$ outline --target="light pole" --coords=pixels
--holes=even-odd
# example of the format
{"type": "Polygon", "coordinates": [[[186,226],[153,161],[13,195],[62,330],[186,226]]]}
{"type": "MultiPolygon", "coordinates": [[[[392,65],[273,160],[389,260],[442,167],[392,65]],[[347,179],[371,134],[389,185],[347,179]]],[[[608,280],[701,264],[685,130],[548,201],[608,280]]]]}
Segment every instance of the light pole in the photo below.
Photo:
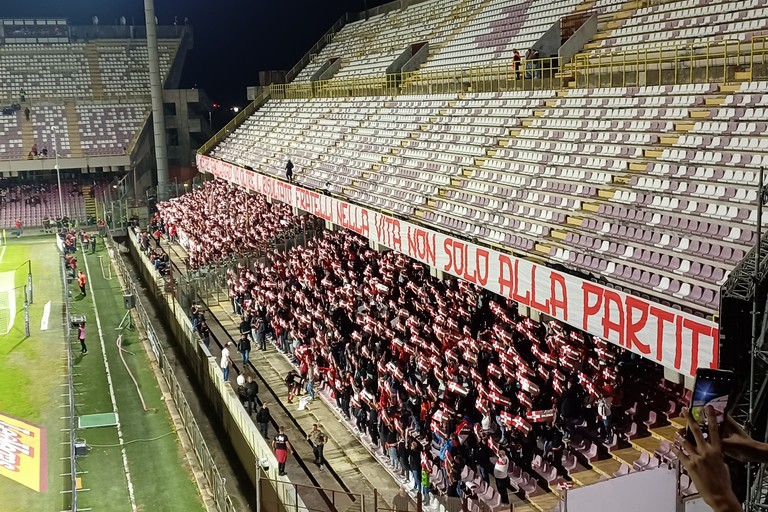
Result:
{"type": "Polygon", "coordinates": [[[58,190],[59,199],[60,203],[60,218],[63,219],[64,217],[64,207],[61,184],[60,171],[58,152],[57,141],[56,135],[57,131],[55,126],[51,128],[52,132],[53,142],[53,148],[55,159],[55,168],[57,176],[58,190]]]}

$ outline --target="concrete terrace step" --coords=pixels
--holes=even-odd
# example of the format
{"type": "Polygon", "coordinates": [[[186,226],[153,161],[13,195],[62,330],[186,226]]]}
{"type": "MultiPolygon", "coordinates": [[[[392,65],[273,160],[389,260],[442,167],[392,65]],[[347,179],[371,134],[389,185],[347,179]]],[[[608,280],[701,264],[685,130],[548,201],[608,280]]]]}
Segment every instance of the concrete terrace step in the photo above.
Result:
{"type": "MultiPolygon", "coordinates": [[[[309,432],[314,422],[321,426],[329,438],[324,451],[324,456],[330,465],[352,492],[372,497],[375,487],[383,500],[389,504],[399,488],[398,484],[371,455],[370,451],[359,443],[349,432],[339,419],[320,398],[317,398],[302,411],[298,409],[298,399],[292,404],[287,403],[287,393],[283,378],[293,368],[283,355],[268,342],[266,352],[255,350],[251,352],[251,361],[261,377],[278,395],[278,399],[290,412],[291,416],[300,426],[304,432],[309,432]]],[[[231,307],[228,301],[210,306],[211,313],[225,325],[230,335],[236,335],[238,328],[236,317],[229,312],[231,307]]],[[[302,440],[297,440],[294,433],[293,442],[307,444],[302,440]]]]}

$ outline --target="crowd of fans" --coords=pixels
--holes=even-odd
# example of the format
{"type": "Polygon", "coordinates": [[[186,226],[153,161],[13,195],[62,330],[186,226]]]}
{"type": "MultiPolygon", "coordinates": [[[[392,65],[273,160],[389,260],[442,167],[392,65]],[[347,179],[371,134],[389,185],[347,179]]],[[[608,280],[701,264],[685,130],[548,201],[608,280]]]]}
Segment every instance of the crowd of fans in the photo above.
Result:
{"type": "Polygon", "coordinates": [[[196,269],[215,261],[226,259],[235,254],[253,252],[264,247],[277,233],[300,227],[307,218],[293,215],[290,207],[285,204],[270,204],[262,195],[251,195],[220,180],[207,182],[197,190],[166,202],[158,204],[160,230],[183,234],[188,238],[183,242],[189,255],[188,267],[196,269]]]}
{"type": "Polygon", "coordinates": [[[279,348],[295,358],[301,384],[312,396],[315,384],[330,390],[341,413],[389,458],[390,465],[411,483],[413,492],[427,492],[431,484],[449,495],[467,495],[473,491],[461,478],[466,466],[488,483],[493,474],[502,503],[506,503],[512,465],[529,471],[536,454],[562,470],[563,443],[585,419],[611,436],[610,407],[620,399],[618,351],[603,340],[589,338],[554,321],[545,326],[517,314],[515,304],[459,279],[440,281],[430,276],[427,267],[396,252],[373,252],[365,240],[348,231],[329,232],[287,252],[270,252],[267,263],[229,276],[233,308],[247,322],[258,316],[268,326],[279,348]],[[429,473],[440,481],[429,483],[429,473]]]}
{"type": "MultiPolygon", "coordinates": [[[[330,393],[340,413],[383,455],[415,493],[421,493],[428,501],[430,491],[472,498],[494,494],[499,502],[507,503],[509,489],[535,492],[536,469],[546,464],[559,475],[566,474],[562,457],[570,439],[587,429],[607,442],[615,437],[611,408],[622,408],[625,372],[635,364],[629,352],[553,321],[543,325],[518,314],[516,304],[460,279],[438,280],[430,275],[428,267],[394,251],[378,252],[370,249],[366,240],[349,231],[326,231],[287,250],[267,250],[264,262],[227,275],[233,311],[241,317],[241,338],[246,335],[260,349],[267,338],[293,360],[296,369],[286,380],[290,398],[304,390],[313,399],[318,387],[330,393]],[[494,476],[496,492],[489,487],[494,476]]],[[[178,236],[187,235],[194,265],[201,265],[253,246],[297,222],[287,209],[274,206],[220,182],[212,182],[195,192],[161,205],[154,227],[164,232],[169,225],[178,226],[178,236]]],[[[150,251],[148,233],[141,242],[150,251]]]]}

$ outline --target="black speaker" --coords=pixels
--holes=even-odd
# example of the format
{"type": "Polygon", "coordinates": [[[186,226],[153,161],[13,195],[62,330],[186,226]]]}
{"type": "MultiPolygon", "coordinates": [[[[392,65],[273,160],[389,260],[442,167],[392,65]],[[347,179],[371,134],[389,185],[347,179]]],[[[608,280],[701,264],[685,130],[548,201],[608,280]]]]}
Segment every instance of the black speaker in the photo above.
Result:
{"type": "Polygon", "coordinates": [[[75,456],[86,456],[88,452],[87,443],[83,440],[76,440],[75,443],[75,456]]]}
{"type": "Polygon", "coordinates": [[[135,297],[134,295],[129,293],[130,294],[124,294],[124,306],[126,310],[134,309],[135,305],[135,297]]]}

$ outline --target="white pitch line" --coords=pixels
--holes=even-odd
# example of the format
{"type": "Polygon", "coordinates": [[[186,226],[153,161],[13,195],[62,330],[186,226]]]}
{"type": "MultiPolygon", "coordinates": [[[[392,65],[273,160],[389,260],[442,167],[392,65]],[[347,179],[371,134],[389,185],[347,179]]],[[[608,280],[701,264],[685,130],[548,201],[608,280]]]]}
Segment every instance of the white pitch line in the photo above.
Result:
{"type": "Polygon", "coordinates": [[[91,275],[88,264],[87,257],[84,258],[86,274],[88,277],[88,285],[96,321],[97,328],[103,357],[103,361],[106,372],[110,396],[114,413],[117,419],[117,429],[119,444],[121,448],[124,470],[126,475],[127,483],[132,510],[132,512],[137,512],[137,506],[132,482],[130,474],[123,435],[118,413],[112,380],[106,353],[106,349],[99,315],[92,284],[91,275]]]}
{"type": "Polygon", "coordinates": [[[0,262],[2,262],[2,260],[6,251],[6,245],[3,245],[2,250],[0,252],[0,262]]]}

